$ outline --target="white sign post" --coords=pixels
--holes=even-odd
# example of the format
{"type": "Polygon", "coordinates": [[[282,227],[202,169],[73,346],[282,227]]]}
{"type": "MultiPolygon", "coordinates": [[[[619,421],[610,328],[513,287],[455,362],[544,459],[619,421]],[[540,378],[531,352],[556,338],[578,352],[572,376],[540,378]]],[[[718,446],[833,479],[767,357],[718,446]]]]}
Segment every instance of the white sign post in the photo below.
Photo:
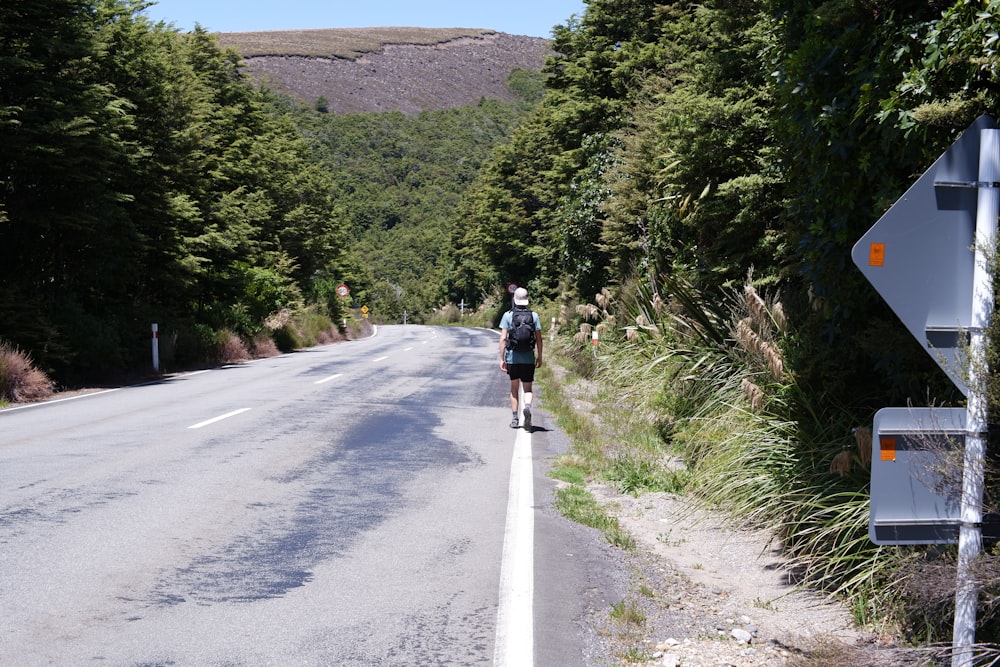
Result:
{"type": "Polygon", "coordinates": [[[985,129],[981,131],[979,162],[979,181],[973,185],[978,189],[974,279],[966,424],[967,430],[961,502],[961,520],[958,549],[958,567],[953,635],[952,667],[971,667],[973,663],[978,593],[978,586],[972,573],[972,568],[982,549],[982,509],[985,454],[988,430],[986,388],[988,369],[986,365],[987,332],[994,307],[992,269],[995,265],[997,226],[1000,200],[1000,130],[985,129]]]}
{"type": "Polygon", "coordinates": [[[159,372],[160,368],[158,342],[158,324],[153,322],[151,326],[152,348],[152,364],[154,372],[159,372]]]}

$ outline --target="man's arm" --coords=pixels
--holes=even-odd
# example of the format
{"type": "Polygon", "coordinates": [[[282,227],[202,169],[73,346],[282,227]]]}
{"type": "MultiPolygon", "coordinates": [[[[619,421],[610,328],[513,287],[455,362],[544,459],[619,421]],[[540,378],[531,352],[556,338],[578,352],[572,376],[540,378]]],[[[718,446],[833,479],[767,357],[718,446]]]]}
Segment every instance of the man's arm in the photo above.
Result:
{"type": "Polygon", "coordinates": [[[499,342],[499,353],[501,366],[502,370],[506,365],[505,358],[506,341],[508,333],[508,330],[502,327],[499,342]]]}
{"type": "Polygon", "coordinates": [[[536,368],[540,368],[542,365],[543,343],[543,337],[540,323],[540,319],[537,326],[535,338],[536,346],[536,355],[535,364],[536,368]]]}

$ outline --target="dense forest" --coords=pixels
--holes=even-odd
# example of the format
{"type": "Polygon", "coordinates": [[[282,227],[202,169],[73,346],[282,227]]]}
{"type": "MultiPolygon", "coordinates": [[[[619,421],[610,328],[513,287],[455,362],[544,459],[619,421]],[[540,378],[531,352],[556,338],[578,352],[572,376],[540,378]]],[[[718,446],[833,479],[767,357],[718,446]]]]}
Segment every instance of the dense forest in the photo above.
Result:
{"type": "Polygon", "coordinates": [[[510,83],[518,102],[483,100],[477,105],[408,116],[399,113],[331,115],[258,87],[245,73],[238,53],[219,48],[217,36],[198,29],[188,35],[148,20],[139,1],[57,0],[53,2],[8,2],[0,10],[0,157],[4,183],[0,199],[0,340],[29,353],[35,364],[64,384],[148,364],[150,325],[158,322],[164,366],[174,368],[216,360],[221,345],[235,335],[250,347],[272,338],[283,350],[305,342],[289,324],[301,312],[340,328],[356,306],[367,305],[382,321],[408,315],[416,322],[442,300],[450,234],[460,193],[541,92],[540,72],[513,72],[510,83]],[[351,298],[343,299],[334,292],[341,283],[350,285],[351,298]]]}
{"type": "Polygon", "coordinates": [[[237,56],[200,30],[185,34],[147,20],[137,0],[8,0],[0,5],[0,339],[18,346],[63,383],[142,360],[152,320],[171,334],[177,364],[207,358],[221,330],[249,339],[280,334],[280,313],[315,312],[335,323],[362,301],[383,321],[423,321],[444,305],[464,302],[496,316],[508,281],[525,285],[565,332],[599,329],[616,351],[595,361],[582,344],[576,353],[587,372],[616,375],[624,395],[633,397],[663,443],[680,451],[692,467],[721,471],[696,478],[692,489],[709,499],[736,492],[746,520],[776,525],[787,552],[802,564],[805,577],[855,599],[860,622],[891,612],[913,636],[941,637],[948,622],[947,595],[928,601],[900,584],[901,573],[927,552],[899,548],[887,559],[866,540],[867,476],[864,430],[879,407],[958,403],[962,397],[851,264],[851,246],[964,129],[982,114],[996,114],[1000,95],[1000,1],[779,0],[587,0],[585,13],[553,29],[553,55],[542,74],[519,73],[520,100],[406,116],[398,113],[333,116],[250,84],[237,56]],[[352,286],[350,303],[333,292],[342,281],[352,286]]]}

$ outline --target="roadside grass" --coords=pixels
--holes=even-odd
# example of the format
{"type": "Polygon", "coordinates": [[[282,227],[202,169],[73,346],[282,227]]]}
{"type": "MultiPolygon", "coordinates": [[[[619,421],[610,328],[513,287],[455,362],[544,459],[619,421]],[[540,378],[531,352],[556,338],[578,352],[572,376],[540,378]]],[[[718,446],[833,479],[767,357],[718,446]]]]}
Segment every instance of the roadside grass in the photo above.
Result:
{"type": "Polygon", "coordinates": [[[663,442],[645,416],[624,410],[601,391],[589,398],[594,399],[588,414],[578,407],[591,402],[579,399],[593,390],[582,391],[580,387],[586,380],[572,375],[572,362],[557,342],[548,346],[546,355],[550,362],[538,372],[540,382],[545,388],[546,409],[556,416],[556,422],[573,442],[572,451],[559,457],[554,463],[550,476],[574,484],[583,484],[589,480],[603,481],[615,486],[620,492],[636,495],[657,491],[682,493],[688,481],[689,474],[682,462],[665,449],[663,442]],[[558,372],[552,370],[552,363],[562,367],[558,372]]]}
{"type": "Polygon", "coordinates": [[[550,470],[548,475],[553,478],[574,485],[583,485],[587,481],[585,472],[580,466],[572,463],[572,456],[568,455],[560,458],[560,464],[550,470]]]}
{"type": "Polygon", "coordinates": [[[590,492],[581,486],[576,484],[556,489],[555,494],[555,506],[566,517],[579,523],[602,531],[607,541],[613,545],[626,550],[633,550],[637,547],[634,538],[624,529],[620,525],[619,521],[602,507],[590,492]]]}
{"type": "Polygon", "coordinates": [[[610,619],[617,625],[618,631],[622,637],[629,638],[628,644],[620,653],[620,658],[623,664],[635,664],[648,662],[652,657],[646,647],[642,645],[642,639],[646,631],[647,615],[635,601],[630,599],[625,599],[612,605],[609,614],[610,619]]]}
{"type": "MultiPolygon", "coordinates": [[[[607,483],[622,493],[670,492],[724,511],[739,525],[769,531],[803,586],[815,587],[845,602],[858,625],[900,641],[929,646],[939,639],[943,619],[923,618],[908,610],[903,582],[921,559],[936,557],[925,550],[878,547],[868,539],[870,442],[853,408],[837,404],[820,390],[798,387],[783,355],[783,346],[795,346],[779,301],[758,294],[749,280],[727,297],[710,299],[683,283],[673,282],[652,293],[648,285],[638,285],[615,306],[605,289],[595,305],[577,308],[584,318],[579,334],[546,341],[547,370],[540,377],[546,403],[573,442],[573,451],[554,461],[553,476],[585,492],[587,482],[607,483]],[[606,322],[599,348],[590,346],[586,332],[596,328],[594,312],[606,322]]],[[[810,667],[821,664],[868,664],[834,659],[801,663],[810,667]]],[[[873,665],[890,664],[893,657],[880,653],[873,665]]],[[[832,654],[845,648],[832,645],[822,648],[832,654]]]]}
{"type": "Polygon", "coordinates": [[[573,407],[569,394],[573,389],[572,380],[568,380],[569,376],[563,375],[563,379],[557,380],[552,368],[552,364],[562,364],[566,362],[550,344],[546,352],[548,363],[538,370],[536,376],[545,391],[544,397],[546,410],[556,416],[556,423],[570,439],[572,443],[572,451],[559,457],[554,464],[553,469],[559,471],[561,475],[571,475],[574,479],[563,479],[572,483],[582,484],[586,479],[599,477],[608,464],[604,454],[601,432],[592,419],[573,407]]]}
{"type": "Polygon", "coordinates": [[[607,474],[608,478],[613,481],[620,492],[638,496],[648,492],[660,491],[678,494],[683,492],[690,479],[690,474],[685,468],[673,468],[659,456],[652,452],[634,449],[617,452],[610,462],[610,469],[607,474]]]}
{"type": "Polygon", "coordinates": [[[538,373],[539,382],[544,388],[546,409],[556,417],[556,422],[572,441],[572,450],[554,460],[549,475],[569,485],[556,490],[556,507],[567,518],[601,530],[609,543],[627,550],[636,549],[636,541],[585,487],[591,481],[607,482],[622,492],[637,495],[651,491],[681,492],[687,479],[687,471],[670,465],[671,457],[667,456],[661,443],[642,416],[615,409],[620,406],[574,371],[588,372],[590,363],[579,364],[579,358],[566,353],[566,348],[558,341],[549,341],[546,350],[548,362],[538,373]]]}

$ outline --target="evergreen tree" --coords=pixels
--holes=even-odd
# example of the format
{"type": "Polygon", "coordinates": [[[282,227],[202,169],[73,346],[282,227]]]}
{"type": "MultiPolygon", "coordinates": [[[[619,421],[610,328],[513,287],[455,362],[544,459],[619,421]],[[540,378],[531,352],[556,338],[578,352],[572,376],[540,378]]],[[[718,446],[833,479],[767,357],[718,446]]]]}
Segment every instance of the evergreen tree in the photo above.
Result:
{"type": "Polygon", "coordinates": [[[10,0],[0,10],[0,172],[3,178],[0,205],[7,219],[0,228],[0,284],[4,284],[3,307],[10,316],[0,318],[0,336],[32,350],[45,350],[39,359],[44,365],[70,364],[73,347],[60,334],[101,340],[109,336],[103,351],[113,353],[120,343],[113,328],[103,327],[94,314],[106,299],[116,300],[121,296],[119,280],[131,271],[136,232],[122,206],[129,196],[116,188],[116,173],[129,149],[122,139],[135,122],[132,106],[100,77],[96,61],[101,46],[98,28],[103,13],[87,0],[10,0]]]}
{"type": "Polygon", "coordinates": [[[951,393],[936,365],[904,329],[851,263],[850,250],[856,241],[906,189],[915,175],[928,165],[947,144],[930,145],[894,123],[878,123],[881,108],[909,64],[923,58],[917,35],[941,12],[933,3],[917,2],[894,3],[891,11],[856,3],[801,3],[788,1],[772,3],[777,14],[773,67],[776,74],[774,127],[779,149],[774,159],[789,183],[784,235],[794,262],[791,267],[801,282],[798,301],[787,301],[804,330],[803,347],[795,364],[803,380],[850,397],[869,391],[896,403],[926,394],[929,382],[938,397],[951,393]]]}

